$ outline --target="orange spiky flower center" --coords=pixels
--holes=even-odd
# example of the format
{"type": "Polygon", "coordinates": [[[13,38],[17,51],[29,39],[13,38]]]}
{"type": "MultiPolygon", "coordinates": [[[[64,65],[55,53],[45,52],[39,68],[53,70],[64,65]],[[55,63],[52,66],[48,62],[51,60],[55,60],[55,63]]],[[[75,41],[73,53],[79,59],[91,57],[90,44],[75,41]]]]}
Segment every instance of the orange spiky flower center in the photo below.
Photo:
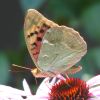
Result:
{"type": "Polygon", "coordinates": [[[86,83],[86,82],[78,78],[67,78],[66,80],[62,80],[58,83],[57,83],[51,88],[51,92],[49,93],[50,97],[50,99],[48,100],[87,100],[89,97],[89,88],[86,83]]]}

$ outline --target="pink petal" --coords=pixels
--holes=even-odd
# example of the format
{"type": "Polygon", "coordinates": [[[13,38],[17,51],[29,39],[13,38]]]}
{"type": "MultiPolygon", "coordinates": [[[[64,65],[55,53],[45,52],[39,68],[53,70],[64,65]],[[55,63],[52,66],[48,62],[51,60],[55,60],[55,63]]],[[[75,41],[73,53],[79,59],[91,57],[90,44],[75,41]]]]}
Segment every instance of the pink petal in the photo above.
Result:
{"type": "Polygon", "coordinates": [[[26,95],[26,94],[23,90],[19,90],[15,88],[9,87],[11,86],[0,85],[0,94],[3,93],[11,94],[20,95],[26,95]]]}
{"type": "Polygon", "coordinates": [[[90,89],[89,88],[89,92],[93,94],[95,96],[100,96],[100,86],[96,86],[98,87],[94,87],[90,89]]]}
{"type": "Polygon", "coordinates": [[[100,100],[100,96],[95,96],[97,97],[90,98],[87,100],[100,100]]]}
{"type": "Polygon", "coordinates": [[[30,96],[26,99],[29,100],[48,100],[48,97],[44,96],[34,95],[35,96],[30,96]]]}
{"type": "Polygon", "coordinates": [[[90,86],[88,87],[92,87],[92,86],[100,84],[100,75],[98,75],[94,77],[87,81],[87,84],[90,86]]]}

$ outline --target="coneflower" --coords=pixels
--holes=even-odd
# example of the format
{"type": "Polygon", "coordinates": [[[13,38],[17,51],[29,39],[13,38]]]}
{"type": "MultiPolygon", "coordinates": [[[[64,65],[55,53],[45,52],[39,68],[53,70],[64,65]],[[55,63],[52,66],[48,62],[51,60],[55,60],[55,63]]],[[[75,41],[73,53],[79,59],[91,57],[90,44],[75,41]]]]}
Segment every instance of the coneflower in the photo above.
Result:
{"type": "Polygon", "coordinates": [[[26,81],[24,79],[23,84],[24,90],[19,90],[8,86],[2,85],[0,85],[0,100],[100,100],[100,75],[98,75],[86,82],[78,78],[66,78],[66,79],[62,77],[63,78],[54,77],[50,82],[50,78],[45,78],[38,88],[38,89],[35,95],[32,94],[26,81]]]}
{"type": "Polygon", "coordinates": [[[91,97],[91,94],[89,94],[89,87],[86,83],[86,82],[78,78],[68,78],[64,80],[62,80],[58,83],[57,83],[53,86],[52,86],[50,94],[50,100],[86,100],[91,97]]]}

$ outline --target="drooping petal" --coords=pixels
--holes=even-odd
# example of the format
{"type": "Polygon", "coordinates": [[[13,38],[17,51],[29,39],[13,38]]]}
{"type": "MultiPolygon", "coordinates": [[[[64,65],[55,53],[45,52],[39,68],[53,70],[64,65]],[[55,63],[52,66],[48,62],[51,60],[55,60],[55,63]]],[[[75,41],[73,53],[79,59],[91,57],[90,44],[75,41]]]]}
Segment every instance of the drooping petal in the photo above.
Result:
{"type": "Polygon", "coordinates": [[[50,91],[48,82],[49,80],[49,78],[45,78],[38,88],[36,94],[37,95],[48,95],[49,90],[50,91]]]}
{"type": "Polygon", "coordinates": [[[32,95],[31,91],[28,84],[26,80],[24,78],[23,82],[23,86],[24,90],[27,95],[32,95]]]}

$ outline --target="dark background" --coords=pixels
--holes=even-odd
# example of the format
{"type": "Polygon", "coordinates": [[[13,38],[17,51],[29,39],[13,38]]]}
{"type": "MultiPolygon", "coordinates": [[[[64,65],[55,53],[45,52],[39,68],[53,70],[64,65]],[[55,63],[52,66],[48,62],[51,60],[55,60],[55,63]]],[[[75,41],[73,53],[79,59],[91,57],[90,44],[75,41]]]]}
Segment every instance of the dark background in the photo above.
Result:
{"type": "Polygon", "coordinates": [[[79,63],[79,65],[83,65],[83,70],[75,75],[72,76],[75,76],[80,77],[85,80],[86,80],[100,73],[100,0],[0,0],[0,84],[4,84],[19,88],[22,88],[22,82],[23,78],[26,78],[30,86],[31,86],[33,90],[36,90],[36,88],[39,84],[42,79],[37,79],[37,84],[35,80],[35,79],[29,71],[23,72],[25,71],[14,72],[8,70],[12,70],[12,63],[17,64],[22,66],[31,67],[34,65],[28,52],[26,46],[24,38],[23,30],[23,26],[25,14],[27,10],[27,9],[34,8],[38,10],[48,18],[54,21],[60,25],[65,25],[73,28],[80,32],[81,35],[83,36],[87,43],[88,47],[88,51],[87,53],[79,63]]]}

